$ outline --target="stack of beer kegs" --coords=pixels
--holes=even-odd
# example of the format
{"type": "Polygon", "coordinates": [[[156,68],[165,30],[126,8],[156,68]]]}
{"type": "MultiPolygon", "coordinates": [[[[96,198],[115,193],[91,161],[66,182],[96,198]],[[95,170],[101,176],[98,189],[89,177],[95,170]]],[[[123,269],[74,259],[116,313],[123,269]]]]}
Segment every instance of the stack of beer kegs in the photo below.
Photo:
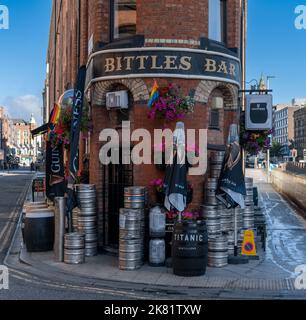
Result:
{"type": "Polygon", "coordinates": [[[162,207],[156,206],[150,210],[149,220],[150,222],[150,229],[149,227],[150,234],[150,238],[151,238],[149,246],[149,265],[155,267],[162,266],[165,264],[166,256],[166,247],[165,243],[166,227],[166,212],[162,207]]]}
{"type": "Polygon", "coordinates": [[[225,152],[223,151],[213,151],[215,152],[211,152],[210,163],[210,177],[218,179],[220,175],[224,158],[225,154],[225,152]]]}
{"type": "Polygon", "coordinates": [[[143,265],[144,259],[144,246],[146,222],[145,219],[145,210],[147,202],[147,191],[145,187],[127,187],[124,191],[124,202],[125,208],[120,209],[119,238],[119,268],[122,270],[133,270],[138,269],[143,265]]]}
{"type": "Polygon", "coordinates": [[[253,194],[253,179],[248,177],[245,178],[246,192],[245,204],[246,206],[243,215],[243,228],[246,230],[250,230],[254,229],[255,225],[254,209],[253,194]]]}
{"type": "Polygon", "coordinates": [[[95,185],[86,184],[76,185],[76,190],[79,210],[77,219],[78,223],[77,227],[78,231],[85,234],[85,256],[89,257],[97,255],[98,249],[98,241],[97,218],[96,195],[96,190],[95,185]]]}

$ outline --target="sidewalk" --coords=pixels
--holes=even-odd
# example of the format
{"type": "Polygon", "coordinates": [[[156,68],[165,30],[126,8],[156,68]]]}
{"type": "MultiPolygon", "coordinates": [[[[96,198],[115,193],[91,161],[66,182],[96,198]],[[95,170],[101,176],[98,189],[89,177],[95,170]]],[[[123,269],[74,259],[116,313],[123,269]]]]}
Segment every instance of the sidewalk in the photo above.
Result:
{"type": "MultiPolygon", "coordinates": [[[[50,279],[57,274],[65,275],[67,282],[70,276],[91,281],[95,280],[118,281],[134,284],[160,285],[173,287],[206,288],[261,290],[294,291],[295,270],[296,266],[306,263],[306,236],[305,221],[297,215],[293,208],[265,182],[265,177],[257,170],[248,173],[249,176],[254,176],[256,183],[260,189],[260,202],[265,211],[268,223],[268,229],[267,249],[266,253],[258,247],[259,261],[251,260],[247,265],[229,265],[224,268],[207,268],[206,276],[188,278],[173,275],[172,270],[166,267],[154,268],[144,265],[140,270],[132,271],[122,271],[118,269],[118,258],[107,255],[99,255],[95,257],[86,259],[86,263],[82,265],[71,265],[55,262],[53,252],[43,253],[27,253],[24,247],[20,249],[20,260],[38,270],[43,270],[50,275],[50,279]]],[[[15,239],[15,248],[20,248],[21,235],[19,230],[15,239]]]]}

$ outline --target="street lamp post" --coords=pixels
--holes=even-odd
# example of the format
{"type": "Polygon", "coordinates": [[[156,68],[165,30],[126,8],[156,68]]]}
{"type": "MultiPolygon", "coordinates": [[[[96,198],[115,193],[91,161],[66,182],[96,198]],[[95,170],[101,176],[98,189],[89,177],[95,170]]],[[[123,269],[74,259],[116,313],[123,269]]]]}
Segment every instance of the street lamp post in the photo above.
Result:
{"type": "MultiPolygon", "coordinates": [[[[270,149],[268,149],[267,152],[267,182],[269,183],[271,182],[270,175],[270,149]]],[[[277,77],[269,75],[267,77],[267,90],[270,90],[270,79],[274,79],[277,77]]],[[[271,140],[272,142],[272,139],[271,140]]]]}

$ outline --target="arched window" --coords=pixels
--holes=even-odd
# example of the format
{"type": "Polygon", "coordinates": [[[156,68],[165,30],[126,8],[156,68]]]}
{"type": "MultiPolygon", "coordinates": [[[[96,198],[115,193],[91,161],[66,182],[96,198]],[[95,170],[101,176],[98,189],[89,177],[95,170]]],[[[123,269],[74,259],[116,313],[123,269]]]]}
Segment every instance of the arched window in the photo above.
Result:
{"type": "Polygon", "coordinates": [[[227,42],[227,0],[209,0],[209,22],[208,26],[209,32],[209,39],[224,43],[225,45],[227,42]]]}
{"type": "Polygon", "coordinates": [[[111,0],[112,7],[111,8],[112,14],[111,25],[112,23],[111,30],[111,40],[121,39],[126,37],[136,35],[136,0],[111,0]]]}

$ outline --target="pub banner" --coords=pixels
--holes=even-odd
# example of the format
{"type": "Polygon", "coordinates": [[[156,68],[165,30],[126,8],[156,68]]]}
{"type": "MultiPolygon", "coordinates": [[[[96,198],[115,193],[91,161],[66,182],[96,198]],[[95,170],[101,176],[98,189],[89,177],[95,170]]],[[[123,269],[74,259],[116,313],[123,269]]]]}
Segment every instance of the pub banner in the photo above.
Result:
{"type": "Polygon", "coordinates": [[[123,49],[103,50],[96,53],[91,56],[88,66],[87,85],[92,81],[113,79],[120,78],[145,77],[167,77],[193,79],[203,79],[229,82],[240,86],[241,80],[241,70],[240,61],[236,56],[222,53],[196,49],[168,48],[133,48],[131,49],[123,49]]]}
{"type": "Polygon", "coordinates": [[[61,145],[52,146],[51,142],[47,141],[46,150],[46,194],[49,199],[53,201],[55,197],[63,197],[65,193],[66,189],[66,185],[64,175],[63,152],[63,146],[61,145]]]}

